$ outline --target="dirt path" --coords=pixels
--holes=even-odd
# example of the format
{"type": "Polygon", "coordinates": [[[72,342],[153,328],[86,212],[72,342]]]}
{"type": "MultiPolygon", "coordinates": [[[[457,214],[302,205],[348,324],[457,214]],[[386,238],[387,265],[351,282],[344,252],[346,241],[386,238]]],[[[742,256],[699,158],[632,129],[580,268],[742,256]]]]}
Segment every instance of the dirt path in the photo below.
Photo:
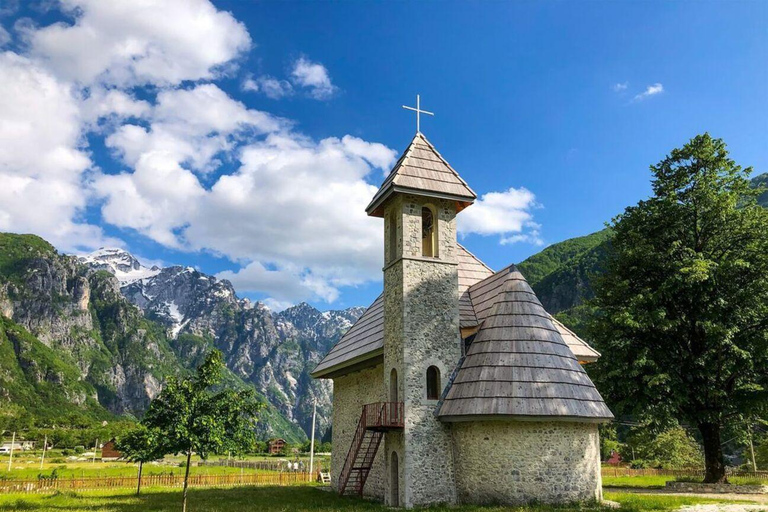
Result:
{"type": "Polygon", "coordinates": [[[764,511],[768,512],[768,494],[738,494],[734,493],[726,494],[704,493],[690,493],[670,492],[663,489],[636,488],[630,487],[604,487],[604,491],[625,493],[646,494],[674,496],[685,496],[707,498],[728,501],[747,501],[754,502],[754,504],[729,503],[713,504],[703,504],[687,506],[678,509],[678,512],[748,512],[764,511]]]}
{"type": "Polygon", "coordinates": [[[702,505],[685,506],[677,510],[677,512],[747,512],[768,511],[768,505],[762,505],[756,504],[752,505],[746,504],[700,504],[702,505]]]}

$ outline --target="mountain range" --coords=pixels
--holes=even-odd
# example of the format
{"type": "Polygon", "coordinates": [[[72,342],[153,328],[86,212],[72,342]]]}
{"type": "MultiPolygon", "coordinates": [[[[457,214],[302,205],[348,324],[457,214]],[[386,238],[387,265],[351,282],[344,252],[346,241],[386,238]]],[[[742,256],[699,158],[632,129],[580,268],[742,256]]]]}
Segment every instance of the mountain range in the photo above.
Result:
{"type": "MultiPolygon", "coordinates": [[[[331,383],[311,379],[309,371],[365,310],[361,307],[322,312],[305,303],[275,313],[261,303],[238,298],[230,283],[187,266],[147,267],[125,250],[107,248],[79,258],[62,254],[36,235],[0,234],[0,416],[31,415],[39,425],[74,424],[123,416],[140,417],[167,377],[191,371],[213,346],[225,353],[227,386],[252,386],[268,405],[260,423],[262,437],[281,436],[292,442],[304,441],[311,428],[312,403],[317,400],[318,430],[322,434],[330,427],[331,383]]],[[[605,230],[554,244],[518,264],[546,309],[580,335],[590,312],[584,301],[592,297],[592,277],[600,272],[610,244],[611,230],[605,230]]],[[[768,173],[752,179],[755,186],[768,185],[768,173]]],[[[758,201],[768,208],[768,191],[758,201]]]]}
{"type": "Polygon", "coordinates": [[[238,298],[231,284],[188,267],[147,268],[124,249],[102,249],[86,256],[75,257],[57,253],[51,245],[34,235],[0,234],[0,400],[8,403],[5,414],[19,414],[23,408],[42,424],[84,417],[98,419],[122,415],[140,416],[169,375],[184,373],[195,367],[212,346],[222,350],[226,359],[228,386],[253,386],[269,406],[263,415],[261,426],[263,437],[279,435],[293,442],[303,441],[311,428],[312,404],[317,399],[318,431],[322,434],[329,426],[332,388],[328,382],[311,380],[308,372],[363,312],[363,308],[321,312],[304,302],[276,314],[260,303],[238,298]]]}

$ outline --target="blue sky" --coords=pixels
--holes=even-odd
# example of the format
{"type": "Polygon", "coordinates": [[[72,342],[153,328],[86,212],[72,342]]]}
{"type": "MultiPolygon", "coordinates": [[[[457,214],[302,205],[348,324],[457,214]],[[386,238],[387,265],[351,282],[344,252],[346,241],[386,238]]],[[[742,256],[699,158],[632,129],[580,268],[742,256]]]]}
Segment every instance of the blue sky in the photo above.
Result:
{"type": "Polygon", "coordinates": [[[26,155],[0,155],[0,175],[19,185],[0,197],[0,230],[40,233],[65,251],[86,251],[103,244],[122,245],[147,260],[190,265],[232,279],[241,295],[268,300],[278,308],[303,299],[323,309],[369,304],[381,289],[377,224],[360,214],[371,190],[414,134],[414,116],[400,109],[421,94],[423,107],[437,114],[422,121],[422,131],[482,198],[465,227],[461,242],[495,269],[526,258],[548,244],[600,230],[605,222],[650,192],[648,166],[704,130],[726,141],[737,163],[768,172],[768,4],[764,2],[273,2],[219,1],[170,2],[158,12],[133,12],[131,3],[104,6],[90,0],[69,0],[62,5],[33,4],[5,9],[0,36],[6,51],[0,71],[8,107],[31,105],[18,114],[32,129],[12,140],[26,155]],[[483,220],[509,216],[495,228],[483,230],[483,220]],[[58,199],[37,208],[41,190],[58,199]],[[41,134],[43,125],[57,127],[56,134],[41,134]]]}

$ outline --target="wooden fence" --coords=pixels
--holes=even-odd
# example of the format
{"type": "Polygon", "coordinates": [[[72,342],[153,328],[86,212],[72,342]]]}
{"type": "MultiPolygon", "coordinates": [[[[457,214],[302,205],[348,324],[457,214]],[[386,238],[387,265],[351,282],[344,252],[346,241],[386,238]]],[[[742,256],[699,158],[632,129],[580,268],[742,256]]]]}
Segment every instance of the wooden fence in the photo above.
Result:
{"type": "Polygon", "coordinates": [[[215,461],[201,461],[196,464],[201,467],[206,466],[229,467],[260,470],[269,471],[286,471],[287,467],[287,463],[278,461],[251,461],[233,460],[222,459],[215,461]]]}
{"type": "MultiPolygon", "coordinates": [[[[137,477],[127,477],[96,477],[17,480],[0,480],[0,493],[40,493],[60,491],[129,488],[137,488],[137,477]]],[[[262,473],[215,475],[189,475],[189,487],[216,487],[247,486],[282,486],[295,485],[311,481],[310,475],[305,472],[282,472],[278,473],[262,473]]],[[[142,477],[142,487],[182,487],[184,478],[180,475],[148,475],[142,477]]]]}
{"type": "MultiPolygon", "coordinates": [[[[603,466],[602,471],[602,477],[627,477],[650,476],[679,477],[704,478],[705,472],[703,469],[678,469],[674,470],[670,469],[635,469],[624,467],[607,467],[603,466]]],[[[727,477],[742,477],[757,480],[768,481],[768,471],[739,471],[727,470],[727,477]]]]}

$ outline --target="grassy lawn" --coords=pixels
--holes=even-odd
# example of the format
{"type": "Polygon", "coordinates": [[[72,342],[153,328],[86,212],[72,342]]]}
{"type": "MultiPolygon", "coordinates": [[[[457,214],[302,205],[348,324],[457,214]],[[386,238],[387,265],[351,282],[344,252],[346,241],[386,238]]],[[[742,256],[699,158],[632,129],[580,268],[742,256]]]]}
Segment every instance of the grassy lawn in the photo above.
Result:
{"type": "MultiPolygon", "coordinates": [[[[138,466],[130,463],[96,463],[46,464],[44,469],[40,471],[39,466],[27,467],[16,467],[8,473],[7,468],[0,470],[0,479],[37,479],[39,475],[50,476],[55,468],[58,478],[107,477],[128,476],[133,477],[137,475],[138,466]]],[[[143,470],[143,475],[184,475],[184,468],[179,466],[146,464],[143,470]]],[[[190,475],[202,475],[239,474],[241,470],[237,468],[209,466],[199,467],[194,466],[190,468],[190,475]]],[[[255,470],[243,469],[244,472],[254,472],[255,470]]]]}
{"type": "MultiPolygon", "coordinates": [[[[676,478],[669,476],[625,476],[619,477],[603,476],[602,480],[605,487],[617,487],[638,488],[659,489],[664,487],[667,481],[676,480],[696,481],[696,480],[676,478]]],[[[746,485],[750,484],[763,485],[768,484],[768,482],[762,482],[758,480],[751,479],[744,477],[730,477],[728,481],[732,484],[739,484],[746,485]]]]}
{"type": "MultiPolygon", "coordinates": [[[[329,512],[334,511],[357,512],[383,512],[391,510],[379,503],[352,498],[341,498],[330,492],[325,492],[309,486],[294,487],[253,487],[226,489],[191,489],[189,507],[190,511],[223,512],[251,512],[255,510],[262,512],[329,512]]],[[[52,495],[0,495],[0,511],[79,512],[145,512],[176,511],[180,509],[180,490],[150,489],[140,497],[134,496],[131,491],[93,491],[52,495]]],[[[622,503],[622,511],[659,511],[674,510],[684,505],[719,502],[719,500],[669,496],[656,496],[608,493],[605,498],[622,503]]],[[[558,507],[535,505],[524,507],[481,507],[473,506],[451,507],[430,507],[429,512],[516,512],[549,512],[554,511],[573,512],[577,511],[592,512],[610,510],[593,504],[580,506],[558,507]]]]}
{"type": "MultiPolygon", "coordinates": [[[[101,462],[97,458],[96,462],[86,461],[64,461],[58,458],[53,458],[46,462],[41,470],[39,466],[40,459],[24,454],[24,457],[14,457],[11,471],[8,471],[8,456],[0,461],[0,479],[37,479],[39,475],[50,476],[55,469],[59,478],[136,476],[138,465],[126,462],[101,462]]],[[[168,457],[160,464],[144,464],[143,475],[184,475],[184,469],[180,464],[184,461],[184,457],[168,457]]],[[[193,465],[190,469],[190,475],[206,475],[239,474],[242,470],[238,468],[211,466],[198,466],[193,465]]],[[[265,461],[278,464],[288,460],[284,458],[252,456],[244,459],[248,461],[265,461]]],[[[330,459],[326,456],[317,456],[315,460],[315,468],[327,467],[330,459]]],[[[309,467],[309,457],[299,457],[306,469],[309,467]]],[[[245,473],[257,471],[250,469],[242,469],[245,473]]],[[[200,459],[193,458],[193,463],[200,459]]],[[[216,457],[209,460],[218,460],[216,457]]]]}

